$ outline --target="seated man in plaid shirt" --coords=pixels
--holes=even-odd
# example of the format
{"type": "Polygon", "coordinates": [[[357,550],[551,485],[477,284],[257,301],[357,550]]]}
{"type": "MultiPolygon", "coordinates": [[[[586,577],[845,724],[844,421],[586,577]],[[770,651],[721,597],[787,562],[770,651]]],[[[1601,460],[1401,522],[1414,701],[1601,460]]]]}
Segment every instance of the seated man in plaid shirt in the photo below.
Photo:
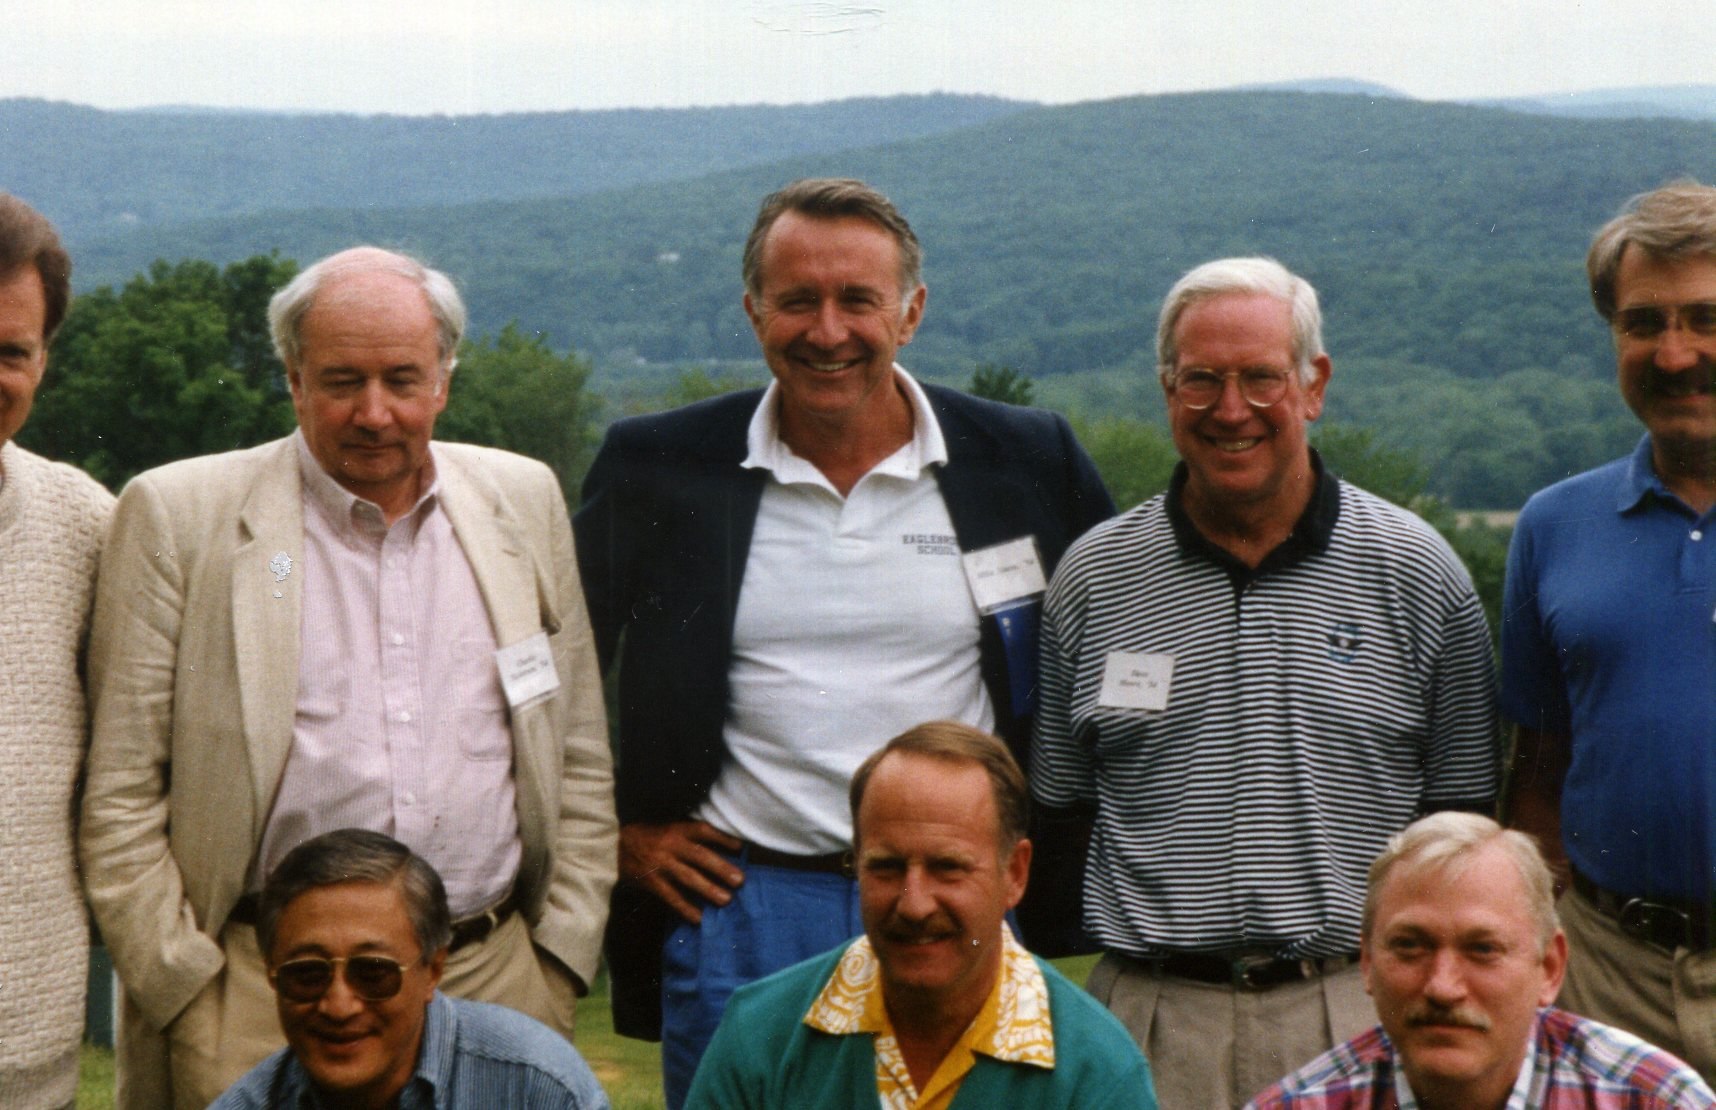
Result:
{"type": "Polygon", "coordinates": [[[1318,1057],[1252,1100],[1247,1109],[1301,1108],[1540,1110],[1716,1107],[1711,1089],[1683,1061],[1622,1031],[1549,1006],[1560,988],[1568,949],[1555,912],[1551,876],[1533,839],[1473,813],[1443,812],[1421,819],[1393,838],[1371,867],[1364,911],[1361,969],[1382,1024],[1318,1057]]]}

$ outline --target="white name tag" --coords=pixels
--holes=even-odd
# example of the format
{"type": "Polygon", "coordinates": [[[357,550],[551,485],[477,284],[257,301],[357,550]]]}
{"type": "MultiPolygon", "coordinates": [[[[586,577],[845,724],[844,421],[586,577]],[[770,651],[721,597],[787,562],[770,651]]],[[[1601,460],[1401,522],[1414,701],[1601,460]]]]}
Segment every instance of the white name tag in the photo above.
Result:
{"type": "Polygon", "coordinates": [[[1174,662],[1173,655],[1114,651],[1107,654],[1098,705],[1105,708],[1164,710],[1168,705],[1174,662]]]}
{"type": "Polygon", "coordinates": [[[540,631],[530,637],[496,651],[495,657],[506,697],[513,710],[519,711],[542,701],[559,689],[559,680],[547,633],[540,631]]]}
{"type": "Polygon", "coordinates": [[[963,565],[975,603],[982,613],[988,614],[1019,600],[1043,593],[1047,585],[1033,536],[1024,537],[967,553],[963,557],[963,565]]]}

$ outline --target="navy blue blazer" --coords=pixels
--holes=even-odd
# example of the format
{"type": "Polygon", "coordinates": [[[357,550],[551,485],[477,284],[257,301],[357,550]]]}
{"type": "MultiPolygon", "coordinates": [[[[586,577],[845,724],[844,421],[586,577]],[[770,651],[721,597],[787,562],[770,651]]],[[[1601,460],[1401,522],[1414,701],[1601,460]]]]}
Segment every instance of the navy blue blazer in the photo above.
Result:
{"type": "MultiPolygon", "coordinates": [[[[618,664],[616,798],[620,823],[663,823],[685,819],[706,796],[723,762],[732,631],[755,519],[768,473],[740,466],[747,453],[746,432],[762,391],[751,390],[612,424],[585,481],[574,532],[587,604],[604,672],[618,664]]],[[[1033,535],[1047,575],[1073,540],[1115,510],[1093,464],[1058,414],[978,399],[952,389],[926,384],[924,388],[947,443],[949,461],[933,469],[963,552],[1033,535]]],[[[623,883],[617,887],[607,935],[617,1030],[632,1036],[659,1036],[659,950],[668,911],[656,899],[623,883]]],[[[981,670],[996,714],[996,729],[1026,767],[1033,699],[1035,668],[1034,644],[1024,653],[1029,673],[1010,668],[996,617],[985,616],[980,631],[981,670]]]]}

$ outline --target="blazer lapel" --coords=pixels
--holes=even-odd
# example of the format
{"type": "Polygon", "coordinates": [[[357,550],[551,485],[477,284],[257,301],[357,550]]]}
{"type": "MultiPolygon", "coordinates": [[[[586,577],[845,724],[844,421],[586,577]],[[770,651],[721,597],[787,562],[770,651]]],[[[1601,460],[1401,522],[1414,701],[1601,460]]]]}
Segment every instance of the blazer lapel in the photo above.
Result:
{"type": "Polygon", "coordinates": [[[559,619],[548,599],[554,595],[544,579],[545,569],[537,566],[509,504],[485,477],[469,472],[452,458],[450,452],[437,452],[441,502],[484,598],[499,647],[507,647],[540,631],[558,632],[559,619]]]}
{"type": "Polygon", "coordinates": [[[249,748],[257,815],[267,815],[291,746],[298,682],[303,570],[303,522],[298,464],[292,439],[286,439],[274,457],[264,464],[240,512],[240,543],[234,554],[231,575],[231,605],[238,690],[245,736],[249,748]]]}

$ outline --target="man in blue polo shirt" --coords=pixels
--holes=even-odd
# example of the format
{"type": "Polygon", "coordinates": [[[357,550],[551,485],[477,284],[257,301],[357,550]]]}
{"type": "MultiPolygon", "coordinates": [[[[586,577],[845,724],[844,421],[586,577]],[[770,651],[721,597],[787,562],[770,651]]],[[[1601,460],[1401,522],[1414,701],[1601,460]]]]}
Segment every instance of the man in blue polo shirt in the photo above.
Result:
{"type": "Polygon", "coordinates": [[[1511,823],[1537,834],[1572,883],[1560,906],[1572,953],[1561,1006],[1629,1030],[1687,1060],[1708,1079],[1716,1074],[1716,953],[1713,949],[1713,869],[1716,865],[1716,434],[1716,189],[1683,180],[1635,198],[1595,238],[1586,262],[1595,306],[1614,331],[1621,393],[1648,432],[1631,455],[1557,484],[1533,496],[1520,516],[1510,552],[1503,623],[1503,713],[1518,726],[1508,803],[1511,823]]]}

